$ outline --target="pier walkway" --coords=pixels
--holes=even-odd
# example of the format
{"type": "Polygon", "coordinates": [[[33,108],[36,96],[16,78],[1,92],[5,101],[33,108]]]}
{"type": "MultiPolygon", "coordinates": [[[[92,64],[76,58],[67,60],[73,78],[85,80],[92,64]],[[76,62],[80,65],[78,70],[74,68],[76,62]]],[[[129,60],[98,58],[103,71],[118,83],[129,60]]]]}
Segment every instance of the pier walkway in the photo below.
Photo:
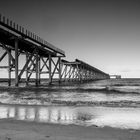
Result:
{"type": "Polygon", "coordinates": [[[106,79],[110,78],[110,76],[102,71],[98,69],[93,67],[86,63],[82,61],[77,59],[73,62],[71,62],[61,59],[65,57],[65,52],[62,50],[49,43],[33,33],[25,29],[17,24],[11,20],[10,20],[4,16],[0,15],[0,46],[2,50],[0,52],[0,62],[2,62],[3,61],[5,65],[0,65],[0,69],[8,69],[8,84],[10,87],[11,83],[11,79],[13,79],[14,77],[15,82],[15,86],[19,86],[19,82],[20,83],[22,78],[26,78],[25,79],[27,86],[33,77],[35,78],[35,85],[37,86],[41,84],[41,79],[46,78],[48,79],[48,83],[50,84],[52,83],[54,79],[56,79],[60,82],[65,81],[85,81],[101,79],[106,79]]]}

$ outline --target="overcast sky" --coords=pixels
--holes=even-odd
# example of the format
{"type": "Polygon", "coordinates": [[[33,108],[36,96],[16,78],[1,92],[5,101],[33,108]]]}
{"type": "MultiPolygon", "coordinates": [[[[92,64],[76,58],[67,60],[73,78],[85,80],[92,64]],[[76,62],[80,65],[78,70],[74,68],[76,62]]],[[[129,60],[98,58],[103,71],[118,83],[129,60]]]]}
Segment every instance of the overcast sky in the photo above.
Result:
{"type": "Polygon", "coordinates": [[[139,0],[76,0],[13,0],[0,0],[0,13],[11,19],[17,23],[28,29],[57,47],[63,49],[66,53],[66,58],[68,61],[72,61],[76,58],[80,59],[88,63],[93,66],[98,68],[110,74],[120,74],[124,77],[135,77],[140,78],[140,4],[139,0]]]}

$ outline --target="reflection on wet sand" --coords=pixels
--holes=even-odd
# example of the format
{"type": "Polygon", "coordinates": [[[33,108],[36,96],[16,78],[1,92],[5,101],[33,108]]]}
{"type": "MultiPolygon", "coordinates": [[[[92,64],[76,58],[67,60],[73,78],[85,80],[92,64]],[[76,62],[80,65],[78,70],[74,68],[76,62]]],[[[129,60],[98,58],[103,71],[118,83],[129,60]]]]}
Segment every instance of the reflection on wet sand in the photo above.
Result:
{"type": "Polygon", "coordinates": [[[0,119],[4,119],[8,118],[16,120],[32,121],[36,122],[49,123],[68,124],[74,124],[87,126],[94,125],[102,127],[106,126],[129,129],[140,129],[140,108],[123,108],[103,107],[85,107],[80,106],[78,107],[66,106],[26,106],[8,105],[0,105],[0,119]]]}
{"type": "Polygon", "coordinates": [[[81,121],[85,122],[87,120],[91,119],[91,117],[90,115],[81,113],[71,107],[39,107],[35,106],[31,107],[27,106],[13,106],[3,105],[1,106],[0,107],[0,117],[1,119],[6,118],[12,118],[16,120],[37,121],[35,122],[57,123],[64,124],[66,124],[79,123],[77,122],[82,123],[81,121]]]}

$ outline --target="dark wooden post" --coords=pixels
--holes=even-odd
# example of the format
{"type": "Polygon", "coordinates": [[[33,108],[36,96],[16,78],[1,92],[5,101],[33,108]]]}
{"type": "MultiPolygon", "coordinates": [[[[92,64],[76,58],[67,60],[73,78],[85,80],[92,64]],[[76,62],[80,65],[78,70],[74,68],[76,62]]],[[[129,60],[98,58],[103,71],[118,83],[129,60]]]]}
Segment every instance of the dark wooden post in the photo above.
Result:
{"type": "Polygon", "coordinates": [[[38,67],[39,69],[38,65],[39,67],[38,59],[39,61],[38,56],[38,50],[36,53],[36,57],[35,55],[36,59],[36,69],[35,67],[36,71],[36,86],[38,86],[39,76],[39,71],[38,67]]]}
{"type": "Polygon", "coordinates": [[[38,64],[39,62],[38,67],[39,71],[39,75],[38,79],[39,77],[38,81],[39,85],[41,83],[40,79],[41,81],[40,77],[41,79],[41,69],[40,71],[41,65],[41,60],[39,56],[38,59],[38,64]]]}
{"type": "Polygon", "coordinates": [[[59,65],[59,84],[61,81],[61,74],[62,68],[61,61],[61,57],[58,57],[59,65]]]}
{"type": "MultiPolygon", "coordinates": [[[[8,79],[9,77],[8,82],[8,86],[11,86],[11,56],[12,55],[8,54],[8,63],[9,67],[8,72],[8,79]]],[[[9,50],[9,53],[11,53],[11,50],[9,50]]]]}
{"type": "MultiPolygon", "coordinates": [[[[28,86],[28,66],[27,64],[26,71],[26,86],[28,86]]],[[[28,52],[26,52],[26,64],[28,60],[28,52]]]]}
{"type": "Polygon", "coordinates": [[[51,68],[51,63],[52,59],[51,61],[51,55],[49,53],[49,85],[50,83],[51,85],[52,81],[51,68]]]}
{"type": "Polygon", "coordinates": [[[18,86],[19,85],[18,72],[18,41],[19,40],[15,39],[15,86],[18,86]]]}

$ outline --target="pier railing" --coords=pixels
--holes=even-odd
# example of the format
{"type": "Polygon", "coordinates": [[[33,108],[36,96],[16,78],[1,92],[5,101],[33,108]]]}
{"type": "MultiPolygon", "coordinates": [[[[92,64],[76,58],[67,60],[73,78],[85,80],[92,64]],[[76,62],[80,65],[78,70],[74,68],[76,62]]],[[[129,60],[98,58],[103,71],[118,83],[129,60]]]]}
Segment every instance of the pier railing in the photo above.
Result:
{"type": "Polygon", "coordinates": [[[62,50],[56,47],[43,39],[38,36],[34,33],[17,24],[11,20],[0,14],[0,25],[1,25],[6,28],[9,29],[9,30],[14,32],[20,35],[25,39],[29,39],[34,42],[42,46],[43,47],[47,48],[48,49],[56,52],[62,54],[60,55],[65,55],[65,52],[62,50]]]}

